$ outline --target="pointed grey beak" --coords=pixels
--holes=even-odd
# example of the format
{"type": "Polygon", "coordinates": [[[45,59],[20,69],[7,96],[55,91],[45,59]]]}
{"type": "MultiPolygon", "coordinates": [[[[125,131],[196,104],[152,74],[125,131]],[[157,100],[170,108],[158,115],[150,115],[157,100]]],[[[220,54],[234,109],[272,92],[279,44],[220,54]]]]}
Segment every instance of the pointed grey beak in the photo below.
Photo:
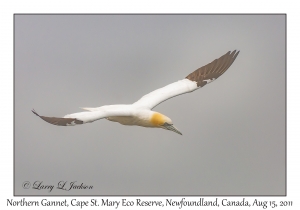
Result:
{"type": "Polygon", "coordinates": [[[163,128],[174,132],[179,134],[182,135],[182,134],[177,128],[170,124],[165,123],[163,126],[163,128]]]}

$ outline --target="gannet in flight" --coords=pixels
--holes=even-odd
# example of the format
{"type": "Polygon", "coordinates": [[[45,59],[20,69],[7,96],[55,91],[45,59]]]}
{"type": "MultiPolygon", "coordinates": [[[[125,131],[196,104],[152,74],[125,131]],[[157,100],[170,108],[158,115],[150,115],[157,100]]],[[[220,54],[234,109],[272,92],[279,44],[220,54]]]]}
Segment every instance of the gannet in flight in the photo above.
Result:
{"type": "Polygon", "coordinates": [[[170,84],[162,88],[156,90],[145,95],[136,102],[129,105],[108,105],[95,108],[81,108],[89,112],[82,112],[69,114],[61,118],[41,116],[33,109],[32,112],[50,124],[61,126],[71,126],[81,124],[90,123],[103,118],[115,122],[125,125],[134,125],[146,127],[161,128],[175,132],[181,135],[183,134],[173,125],[172,119],[158,112],[152,111],[152,109],[161,103],[173,97],[194,91],[217,79],[220,76],[229,68],[240,52],[235,50],[232,52],[228,52],[219,58],[189,74],[186,78],[170,84]]]}

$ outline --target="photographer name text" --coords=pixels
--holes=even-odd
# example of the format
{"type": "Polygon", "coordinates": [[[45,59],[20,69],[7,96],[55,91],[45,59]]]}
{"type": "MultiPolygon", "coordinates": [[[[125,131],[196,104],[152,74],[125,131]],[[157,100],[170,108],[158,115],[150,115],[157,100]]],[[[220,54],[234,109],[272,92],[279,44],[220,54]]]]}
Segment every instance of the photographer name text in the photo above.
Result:
{"type": "Polygon", "coordinates": [[[74,181],[68,182],[70,181],[60,181],[55,185],[50,184],[46,184],[42,181],[35,181],[31,184],[32,183],[28,181],[24,181],[22,185],[23,189],[31,189],[44,191],[51,192],[55,189],[67,191],[76,190],[89,190],[93,189],[93,187],[92,185],[88,185],[81,182],[74,181]]]}

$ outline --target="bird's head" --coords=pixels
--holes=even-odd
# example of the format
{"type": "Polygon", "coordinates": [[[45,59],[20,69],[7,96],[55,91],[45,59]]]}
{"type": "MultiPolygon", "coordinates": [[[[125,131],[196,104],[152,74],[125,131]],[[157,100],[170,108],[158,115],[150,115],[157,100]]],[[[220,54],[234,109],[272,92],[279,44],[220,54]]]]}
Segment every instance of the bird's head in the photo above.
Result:
{"type": "Polygon", "coordinates": [[[168,130],[175,132],[181,135],[183,135],[182,134],[177,128],[173,126],[172,120],[166,116],[162,114],[157,112],[153,112],[152,116],[151,117],[151,122],[154,127],[162,128],[168,130]]]}

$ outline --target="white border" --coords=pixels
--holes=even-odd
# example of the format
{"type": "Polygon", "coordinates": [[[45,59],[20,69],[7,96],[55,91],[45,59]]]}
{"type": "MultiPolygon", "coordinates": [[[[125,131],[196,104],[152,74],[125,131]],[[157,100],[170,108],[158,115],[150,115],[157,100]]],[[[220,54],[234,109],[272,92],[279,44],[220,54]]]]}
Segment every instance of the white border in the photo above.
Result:
{"type": "MultiPolygon", "coordinates": [[[[106,1],[73,1],[69,0],[65,1],[59,0],[45,1],[31,0],[27,1],[15,0],[13,1],[3,0],[0,5],[1,14],[0,23],[1,32],[0,47],[1,69],[0,73],[1,95],[1,129],[2,133],[1,144],[1,183],[0,188],[1,204],[0,202],[1,209],[12,208],[7,206],[7,199],[19,200],[23,197],[13,197],[13,14],[16,13],[224,13],[287,13],[287,66],[288,70],[287,75],[287,98],[288,102],[287,113],[287,152],[288,163],[287,168],[287,197],[258,197],[259,200],[293,201],[293,207],[300,207],[299,200],[300,176],[299,163],[299,127],[298,122],[300,118],[298,110],[300,106],[298,99],[300,89],[298,79],[300,78],[299,57],[298,53],[299,45],[299,13],[296,1],[242,1],[190,1],[186,0],[180,1],[163,1],[153,0],[148,2],[135,0],[127,1],[116,0],[106,1]]],[[[141,197],[141,199],[147,200],[160,200],[165,201],[166,197],[141,197]]],[[[39,200],[44,199],[41,197],[26,197],[26,200],[39,200]]],[[[65,198],[59,197],[51,197],[47,200],[62,200],[65,198]]],[[[87,197],[74,197],[78,200],[91,200],[87,197]]],[[[123,197],[104,197],[120,201],[123,197]]],[[[241,197],[227,197],[231,200],[241,200],[241,197]]],[[[247,197],[247,200],[253,201],[256,197],[247,197]]],[[[173,197],[178,201],[182,197],[173,197]]],[[[193,200],[193,197],[188,197],[187,200],[193,200]]],[[[70,202],[72,197],[66,198],[70,202]]],[[[133,196],[127,199],[135,199],[133,196]]],[[[178,206],[171,209],[178,209],[178,206]]],[[[208,200],[213,198],[206,197],[208,200]]]]}

